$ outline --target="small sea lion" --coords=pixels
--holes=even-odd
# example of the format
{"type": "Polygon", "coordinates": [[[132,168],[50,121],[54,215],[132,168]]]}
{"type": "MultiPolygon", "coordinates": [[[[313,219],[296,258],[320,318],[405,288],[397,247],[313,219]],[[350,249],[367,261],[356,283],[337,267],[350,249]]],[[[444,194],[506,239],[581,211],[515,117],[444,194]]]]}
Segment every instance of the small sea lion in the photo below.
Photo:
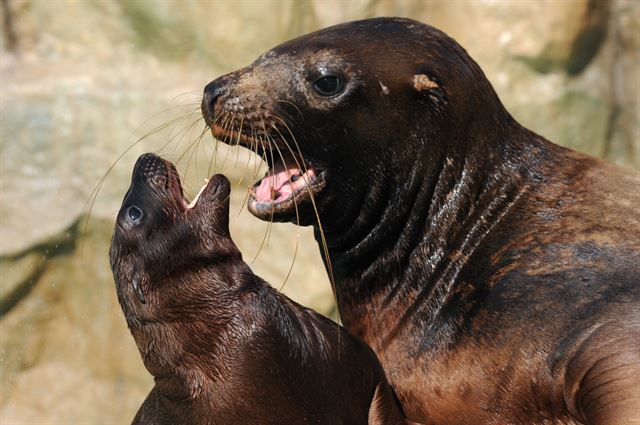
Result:
{"type": "Polygon", "coordinates": [[[374,351],[327,318],[290,300],[253,273],[228,234],[230,182],[223,175],[215,175],[190,204],[185,198],[174,165],[151,153],[139,157],[134,169],[131,184],[118,214],[110,250],[110,258],[119,301],[146,368],[155,377],[155,385],[134,419],[133,424],[287,424],[407,424],[374,351]]]}
{"type": "Polygon", "coordinates": [[[338,25],[291,40],[261,55],[253,64],[212,81],[204,90],[202,111],[216,138],[248,147],[266,159],[270,171],[251,191],[248,210],[261,219],[312,225],[335,289],[340,314],[346,328],[374,348],[409,418],[427,423],[452,424],[640,424],[640,174],[558,146],[518,124],[503,106],[481,69],[459,44],[439,30],[411,19],[377,18],[338,25]]]}

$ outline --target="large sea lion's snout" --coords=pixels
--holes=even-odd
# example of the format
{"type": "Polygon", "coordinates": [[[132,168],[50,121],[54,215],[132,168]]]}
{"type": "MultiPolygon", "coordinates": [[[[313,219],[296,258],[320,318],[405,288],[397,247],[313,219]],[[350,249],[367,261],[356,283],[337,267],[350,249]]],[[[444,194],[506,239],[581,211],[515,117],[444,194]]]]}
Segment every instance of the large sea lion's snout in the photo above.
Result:
{"type": "MultiPolygon", "coordinates": [[[[295,221],[299,223],[326,186],[326,168],[312,156],[306,155],[302,140],[296,137],[294,127],[287,122],[288,109],[293,108],[299,118],[304,119],[296,101],[283,98],[275,102],[271,99],[281,88],[264,86],[264,75],[258,75],[248,68],[222,76],[211,82],[205,87],[201,107],[203,117],[215,137],[228,144],[239,144],[252,150],[264,160],[269,167],[265,176],[254,184],[249,193],[248,208],[254,215],[269,221],[295,221]]],[[[285,68],[267,58],[263,59],[267,72],[282,82],[286,81],[285,75],[278,79],[277,74],[285,74],[285,68]]]]}

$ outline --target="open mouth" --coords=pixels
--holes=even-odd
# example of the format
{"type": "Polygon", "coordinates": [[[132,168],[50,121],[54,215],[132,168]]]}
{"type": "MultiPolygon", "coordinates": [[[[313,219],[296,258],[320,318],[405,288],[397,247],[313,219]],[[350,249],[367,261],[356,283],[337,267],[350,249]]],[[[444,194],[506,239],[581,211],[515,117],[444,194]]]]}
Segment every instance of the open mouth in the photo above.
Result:
{"type": "Polygon", "coordinates": [[[272,219],[276,216],[298,214],[297,209],[308,203],[313,202],[314,198],[322,192],[326,185],[325,170],[317,167],[300,156],[292,154],[289,148],[273,142],[257,141],[237,131],[228,131],[214,124],[212,131],[215,138],[224,142],[233,141],[251,150],[264,159],[268,167],[266,174],[252,186],[249,193],[248,208],[252,214],[263,219],[272,219]]]}
{"type": "Polygon", "coordinates": [[[168,183],[166,184],[171,195],[181,209],[186,212],[195,208],[201,196],[213,182],[209,179],[205,179],[204,184],[194,198],[190,202],[186,197],[183,190],[179,176],[175,167],[172,163],[166,161],[168,183]]]}

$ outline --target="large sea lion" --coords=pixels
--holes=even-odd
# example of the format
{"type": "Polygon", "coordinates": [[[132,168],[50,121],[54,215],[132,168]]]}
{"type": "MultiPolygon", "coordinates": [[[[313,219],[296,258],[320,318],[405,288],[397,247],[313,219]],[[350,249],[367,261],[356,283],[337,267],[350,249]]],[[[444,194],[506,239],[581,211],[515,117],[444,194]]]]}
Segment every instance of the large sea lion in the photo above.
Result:
{"type": "Polygon", "coordinates": [[[110,256],[119,301],[147,369],[155,377],[155,385],[134,419],[133,424],[153,425],[312,424],[407,424],[373,350],[330,320],[290,300],[251,272],[231,238],[228,229],[230,184],[223,175],[214,175],[191,205],[185,199],[176,170],[172,164],[152,154],[145,154],[137,161],[129,188],[116,221],[110,256]]]}
{"type": "Polygon", "coordinates": [[[202,112],[217,139],[250,147],[267,160],[270,171],[251,191],[249,210],[259,218],[312,224],[335,288],[340,314],[347,329],[374,347],[410,419],[439,424],[628,424],[640,422],[640,181],[639,174],[558,146],[518,124],[505,109],[481,69],[455,41],[437,29],[409,19],[379,18],[342,24],[291,40],[261,55],[253,64],[212,81],[204,90],[202,112]]]}

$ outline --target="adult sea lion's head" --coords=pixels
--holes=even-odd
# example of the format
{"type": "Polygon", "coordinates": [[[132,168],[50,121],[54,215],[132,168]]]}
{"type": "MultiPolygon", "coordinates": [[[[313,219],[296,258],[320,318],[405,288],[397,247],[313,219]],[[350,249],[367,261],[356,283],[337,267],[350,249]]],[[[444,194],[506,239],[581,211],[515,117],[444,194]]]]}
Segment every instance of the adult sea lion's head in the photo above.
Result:
{"type": "Polygon", "coordinates": [[[265,53],[249,66],[216,79],[205,87],[202,105],[203,115],[216,138],[230,144],[240,144],[257,152],[268,163],[269,171],[251,190],[248,205],[253,214],[265,220],[298,221],[302,224],[314,224],[313,204],[336,232],[350,225],[366,210],[376,210],[375,203],[392,197],[394,189],[425,176],[434,180],[447,163],[461,169],[468,158],[485,156],[482,145],[497,134],[509,117],[480,68],[454,40],[435,28],[409,19],[377,18],[338,25],[291,40],[265,53]]]}
{"type": "Polygon", "coordinates": [[[135,328],[146,322],[150,322],[180,319],[187,321],[190,315],[202,314],[197,307],[207,302],[213,285],[217,282],[214,276],[205,275],[202,271],[210,264],[222,264],[229,257],[240,257],[239,252],[230,238],[228,225],[230,185],[228,179],[221,175],[214,175],[190,204],[185,198],[177,171],[171,163],[153,154],[145,154],[138,159],[133,170],[130,188],[126,194],[117,217],[110,250],[110,261],[116,284],[118,297],[130,327],[135,328]]]}

